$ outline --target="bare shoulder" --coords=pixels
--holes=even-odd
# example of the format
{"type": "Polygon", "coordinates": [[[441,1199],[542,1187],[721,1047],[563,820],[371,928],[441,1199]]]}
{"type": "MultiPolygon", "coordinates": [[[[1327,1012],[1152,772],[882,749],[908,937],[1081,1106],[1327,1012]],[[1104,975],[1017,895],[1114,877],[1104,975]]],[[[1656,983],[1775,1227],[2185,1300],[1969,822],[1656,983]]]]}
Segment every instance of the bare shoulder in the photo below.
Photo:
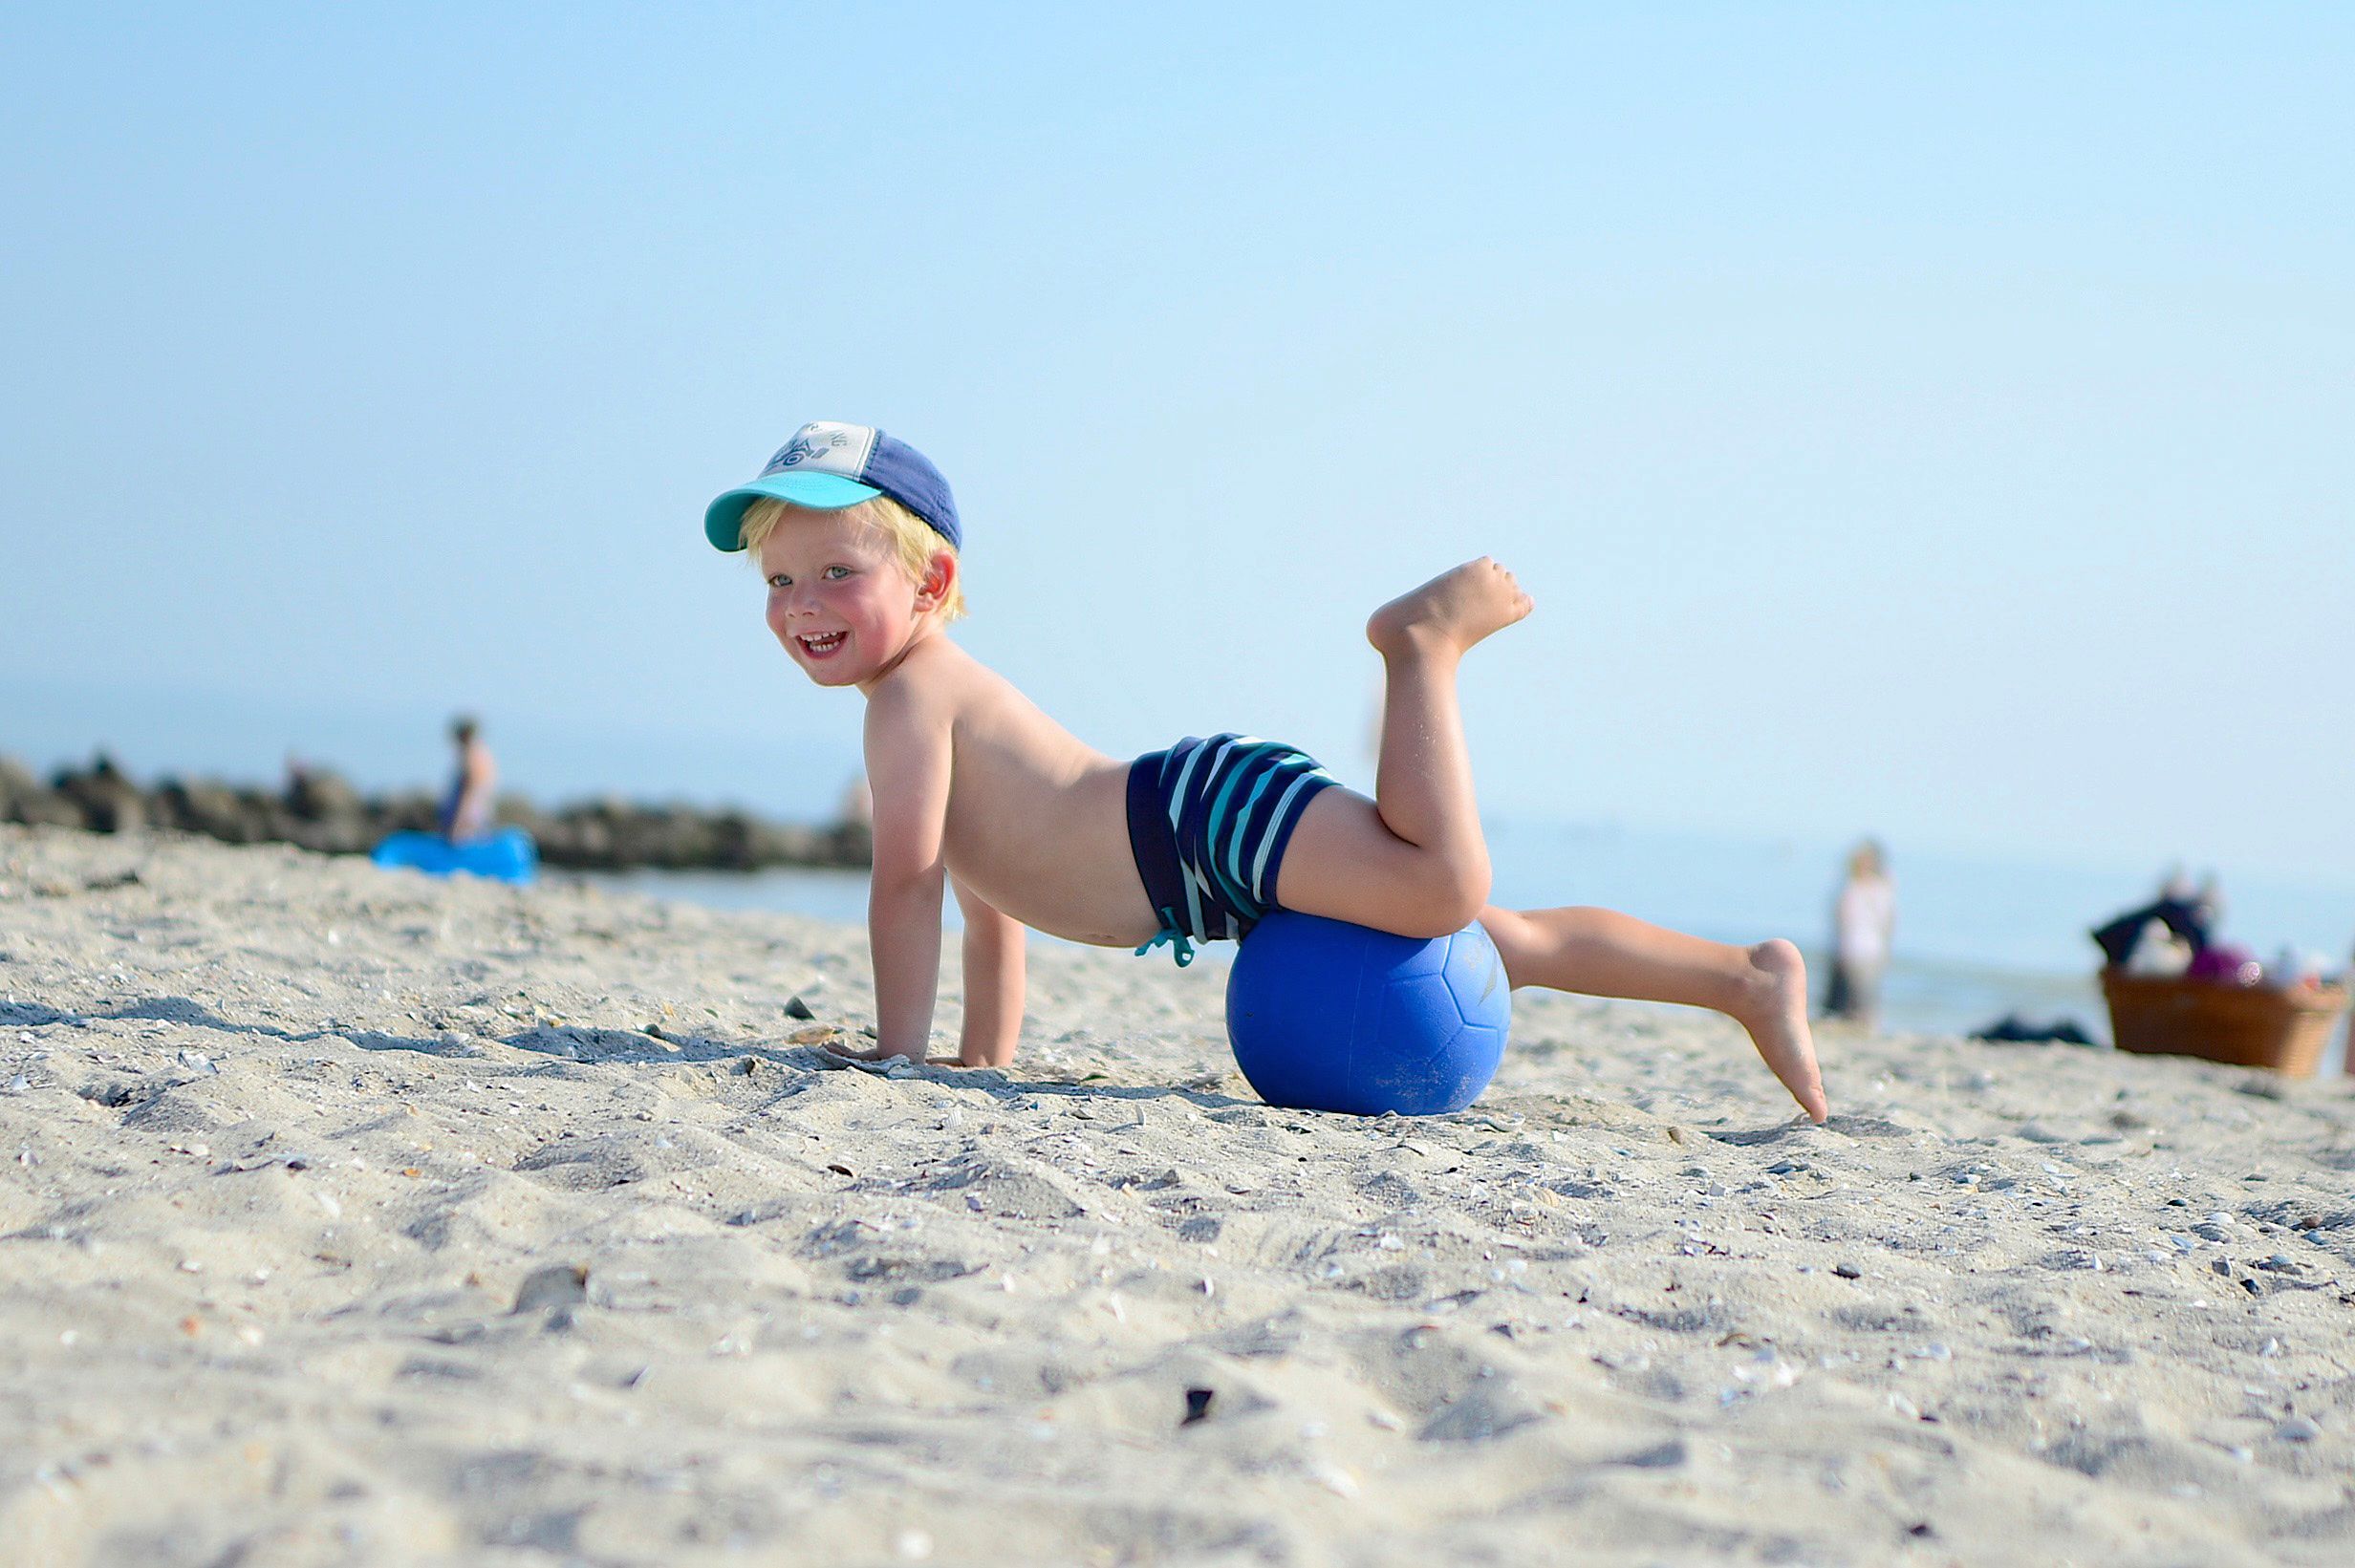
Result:
{"type": "Polygon", "coordinates": [[[867,731],[871,745],[898,736],[926,744],[947,743],[972,762],[984,754],[1059,775],[1083,767],[1094,758],[1004,677],[946,638],[934,637],[911,650],[897,668],[870,691],[867,731]]]}
{"type": "Polygon", "coordinates": [[[867,692],[870,721],[895,725],[953,723],[995,680],[988,670],[944,636],[933,636],[910,649],[899,663],[867,692]]]}

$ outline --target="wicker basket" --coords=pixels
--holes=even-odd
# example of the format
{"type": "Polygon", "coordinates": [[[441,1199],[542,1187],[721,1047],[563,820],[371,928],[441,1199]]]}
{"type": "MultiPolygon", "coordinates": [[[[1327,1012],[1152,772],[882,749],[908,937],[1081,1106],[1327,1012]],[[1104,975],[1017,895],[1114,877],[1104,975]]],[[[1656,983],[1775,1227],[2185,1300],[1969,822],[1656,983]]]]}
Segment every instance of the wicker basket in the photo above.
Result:
{"type": "Polygon", "coordinates": [[[2349,996],[2344,987],[2287,990],[2171,977],[2137,976],[2110,968],[2100,977],[2111,1017],[2113,1041],[2119,1049],[2134,1053],[2187,1055],[2237,1065],[2264,1067],[2296,1077],[2311,1077],[2349,996]]]}

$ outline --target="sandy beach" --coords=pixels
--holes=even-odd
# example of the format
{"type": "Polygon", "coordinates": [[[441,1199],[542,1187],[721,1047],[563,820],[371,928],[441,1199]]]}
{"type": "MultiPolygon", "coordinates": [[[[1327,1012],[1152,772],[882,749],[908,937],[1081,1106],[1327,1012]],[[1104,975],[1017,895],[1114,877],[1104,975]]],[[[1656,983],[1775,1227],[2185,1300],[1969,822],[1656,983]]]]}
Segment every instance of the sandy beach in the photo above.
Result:
{"type": "Polygon", "coordinates": [[[780,915],[718,913],[570,886],[450,885],[286,848],[0,827],[0,1559],[13,1565],[406,1563],[2344,1563],[2355,1553],[2355,1090],[2096,1050],[1823,1035],[1832,1122],[1807,1128],[1729,1023],[1674,1010],[1523,995],[1503,1072],[1470,1113],[1374,1122],[1265,1107],[1231,1068],[1216,976],[1109,954],[1038,953],[1019,1067],[885,1076],[832,1063],[817,1042],[870,1010],[863,933],[780,915]]]}

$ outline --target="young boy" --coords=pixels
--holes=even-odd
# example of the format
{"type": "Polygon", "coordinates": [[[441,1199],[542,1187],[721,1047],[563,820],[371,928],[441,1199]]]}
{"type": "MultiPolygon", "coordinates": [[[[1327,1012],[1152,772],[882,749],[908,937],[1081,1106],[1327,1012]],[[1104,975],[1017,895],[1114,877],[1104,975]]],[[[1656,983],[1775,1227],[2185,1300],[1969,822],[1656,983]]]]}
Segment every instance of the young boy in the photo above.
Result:
{"type": "Polygon", "coordinates": [[[819,421],[802,427],[752,483],[723,494],[706,509],[705,535],[722,551],[753,550],[768,588],[767,624],[794,661],[819,686],[854,686],[868,698],[864,752],[875,803],[869,926],[877,1002],[877,1058],[925,1059],[936,999],[944,882],[964,913],[965,1020],[957,1063],[1002,1065],[1013,1060],[1024,1009],[1024,925],[1084,943],[1148,950],[1168,941],[1183,966],[1195,940],[1238,937],[1278,906],[1421,938],[1450,934],[1478,918],[1496,943],[1511,984],[1712,1007],[1742,1023],[1767,1064],[1817,1123],[1827,1111],[1809,1033],[1804,963],[1781,938],[1745,948],[1708,942],[1596,908],[1507,911],[1486,904],[1491,875],[1457,701],[1456,666],[1471,646],[1528,614],[1532,603],[1506,569],[1486,558],[1458,567],[1373,612],[1367,634],[1388,668],[1375,798],[1344,789],[1302,753],[1247,738],[1219,735],[1124,763],[1091,749],[949,639],[946,624],[961,612],[961,524],[945,479],[915,450],[872,427],[819,421]]]}

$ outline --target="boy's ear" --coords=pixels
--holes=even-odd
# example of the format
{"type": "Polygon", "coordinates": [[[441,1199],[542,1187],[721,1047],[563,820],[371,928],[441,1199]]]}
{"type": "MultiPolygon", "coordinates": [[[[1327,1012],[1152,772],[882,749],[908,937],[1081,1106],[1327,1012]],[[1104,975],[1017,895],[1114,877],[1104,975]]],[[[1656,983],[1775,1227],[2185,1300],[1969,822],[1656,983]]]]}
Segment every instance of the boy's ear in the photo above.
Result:
{"type": "Polygon", "coordinates": [[[916,608],[926,612],[939,608],[945,600],[956,580],[958,566],[956,555],[942,550],[931,556],[923,578],[918,586],[916,608]]]}

